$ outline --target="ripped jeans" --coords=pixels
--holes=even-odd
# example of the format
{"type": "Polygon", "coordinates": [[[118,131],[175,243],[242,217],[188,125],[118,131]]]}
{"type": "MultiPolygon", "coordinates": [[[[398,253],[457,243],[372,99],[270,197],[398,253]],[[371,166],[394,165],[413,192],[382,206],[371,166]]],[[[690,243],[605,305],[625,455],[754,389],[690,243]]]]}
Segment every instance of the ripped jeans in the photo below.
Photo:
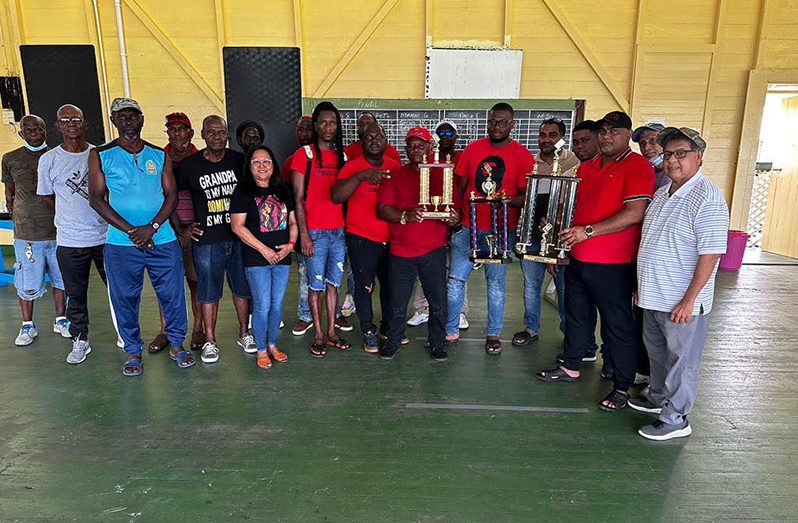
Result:
{"type": "Polygon", "coordinates": [[[306,258],[308,286],[311,291],[324,292],[326,283],[335,287],[340,287],[344,273],[343,267],[346,251],[344,228],[336,229],[312,229],[308,231],[310,238],[313,243],[313,256],[306,258]]]}
{"type": "MultiPolygon", "coordinates": [[[[473,269],[473,262],[469,261],[470,250],[470,231],[469,227],[464,227],[459,231],[453,234],[450,241],[451,251],[451,262],[447,284],[448,310],[446,329],[446,335],[457,335],[459,331],[459,316],[463,306],[465,285],[473,269]]],[[[483,269],[487,284],[487,323],[485,332],[487,336],[500,336],[503,325],[503,314],[505,302],[505,283],[507,264],[484,264],[483,269]]],[[[486,237],[490,231],[478,231],[478,241],[482,248],[486,249],[486,237]]],[[[511,231],[509,239],[510,246],[515,244],[515,234],[511,231]]]]}

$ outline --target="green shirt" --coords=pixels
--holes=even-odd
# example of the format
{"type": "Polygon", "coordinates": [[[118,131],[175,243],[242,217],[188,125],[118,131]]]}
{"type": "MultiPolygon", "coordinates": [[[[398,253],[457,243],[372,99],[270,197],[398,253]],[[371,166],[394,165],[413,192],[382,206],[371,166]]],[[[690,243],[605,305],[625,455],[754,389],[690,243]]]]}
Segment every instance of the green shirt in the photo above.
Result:
{"type": "Polygon", "coordinates": [[[39,159],[47,150],[35,152],[30,151],[23,146],[2,156],[2,183],[14,183],[15,191],[12,214],[14,229],[14,238],[23,240],[33,241],[56,240],[56,229],[54,223],[54,209],[46,204],[43,197],[37,195],[38,175],[37,171],[39,159]]]}

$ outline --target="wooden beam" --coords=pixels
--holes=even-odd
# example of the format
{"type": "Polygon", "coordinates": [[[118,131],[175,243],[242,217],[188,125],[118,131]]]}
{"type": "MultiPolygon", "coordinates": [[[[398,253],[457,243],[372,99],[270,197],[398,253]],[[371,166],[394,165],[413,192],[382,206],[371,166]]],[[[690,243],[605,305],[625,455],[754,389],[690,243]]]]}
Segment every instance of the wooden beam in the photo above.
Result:
{"type": "Polygon", "coordinates": [[[764,53],[764,40],[767,18],[768,4],[768,0],[761,0],[761,4],[758,23],[757,40],[755,47],[753,63],[752,69],[755,70],[760,69],[762,65],[762,61],[764,53]]]}
{"type": "Polygon", "coordinates": [[[716,76],[718,61],[718,55],[721,48],[718,44],[723,25],[725,22],[727,4],[727,0],[718,0],[713,39],[713,43],[716,47],[711,54],[710,63],[710,68],[708,76],[703,115],[702,116],[702,134],[707,138],[711,133],[712,116],[714,105],[716,76]]]}
{"type": "Polygon", "coordinates": [[[432,4],[433,0],[425,0],[425,47],[428,49],[433,46],[432,31],[432,26],[433,8],[432,4]]]}
{"type": "Polygon", "coordinates": [[[293,12],[294,34],[294,45],[300,49],[301,92],[303,95],[305,92],[306,73],[307,69],[306,60],[303,54],[304,48],[304,38],[302,10],[301,0],[293,0],[293,12]]]}
{"type": "Polygon", "coordinates": [[[314,93],[313,98],[324,98],[332,85],[340,76],[352,60],[359,52],[371,36],[382,23],[398,3],[400,0],[386,0],[384,4],[362,31],[337,63],[314,93]]]}
{"type": "Polygon", "coordinates": [[[544,4],[566,34],[590,66],[612,96],[621,109],[628,112],[631,105],[620,88],[610,76],[607,70],[590,48],[585,40],[569,22],[559,7],[555,6],[553,0],[542,0],[544,4]]]}
{"type": "Polygon", "coordinates": [[[640,65],[640,59],[641,31],[641,27],[643,11],[643,7],[642,0],[638,0],[636,7],[636,19],[634,37],[634,46],[633,55],[631,59],[631,74],[629,96],[629,112],[630,116],[634,117],[635,92],[637,88],[638,72],[640,65]]]}
{"type": "Polygon", "coordinates": [[[104,46],[102,41],[101,28],[98,26],[99,22],[99,13],[95,13],[94,4],[91,0],[84,0],[83,3],[89,41],[94,44],[97,57],[97,71],[101,89],[101,105],[103,130],[105,137],[110,137],[113,126],[110,120],[110,93],[109,89],[104,46]]]}
{"type": "Polygon", "coordinates": [[[504,48],[510,48],[511,44],[511,28],[512,18],[513,0],[505,0],[504,5],[504,48]]]}
{"type": "Polygon", "coordinates": [[[226,30],[223,0],[214,0],[214,14],[216,30],[217,54],[219,63],[220,89],[223,98],[225,91],[224,62],[223,49],[226,44],[226,30]]]}
{"type": "Polygon", "coordinates": [[[213,88],[196,68],[165,34],[163,31],[146,11],[138,4],[137,0],[126,0],[123,4],[134,14],[149,31],[167,52],[217,108],[220,112],[224,112],[224,104],[221,95],[213,88]]]}

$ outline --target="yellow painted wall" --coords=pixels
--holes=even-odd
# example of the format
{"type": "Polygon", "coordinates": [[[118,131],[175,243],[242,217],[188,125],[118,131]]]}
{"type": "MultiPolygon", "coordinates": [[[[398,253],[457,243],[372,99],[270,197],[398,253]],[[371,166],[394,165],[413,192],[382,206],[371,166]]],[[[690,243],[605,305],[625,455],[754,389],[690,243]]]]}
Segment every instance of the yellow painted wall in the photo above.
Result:
{"type": "MultiPolygon", "coordinates": [[[[271,0],[254,4],[243,0],[193,0],[189,2],[164,2],[160,0],[122,0],[132,91],[148,115],[144,137],[162,144],[162,115],[177,109],[187,112],[195,121],[212,112],[223,113],[222,46],[301,46],[304,96],[404,98],[424,98],[425,42],[444,47],[468,45],[497,48],[505,44],[524,51],[521,92],[523,98],[587,99],[586,117],[595,118],[617,108],[630,111],[636,124],[657,116],[671,124],[701,127],[709,143],[705,170],[732,200],[733,191],[746,184],[735,183],[739,148],[758,136],[742,133],[749,74],[754,69],[798,71],[798,4],[792,0],[616,0],[612,2],[579,2],[560,0],[391,0],[334,2],[327,0],[271,0]]],[[[20,74],[18,43],[97,43],[91,0],[0,0],[0,30],[3,47],[1,67],[5,74],[20,74]]],[[[122,85],[113,1],[98,0],[111,98],[122,94],[122,85]]],[[[13,129],[7,125],[0,130],[0,153],[19,145],[13,129]]]]}

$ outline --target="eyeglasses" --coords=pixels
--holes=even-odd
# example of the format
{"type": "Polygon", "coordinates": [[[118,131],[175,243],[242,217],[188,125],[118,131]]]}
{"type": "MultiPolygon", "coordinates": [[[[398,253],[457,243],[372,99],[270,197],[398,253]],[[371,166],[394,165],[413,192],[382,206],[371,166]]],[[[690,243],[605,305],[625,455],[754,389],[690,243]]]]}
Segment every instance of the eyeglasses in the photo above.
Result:
{"type": "Polygon", "coordinates": [[[57,122],[61,124],[66,125],[71,123],[78,124],[83,123],[84,119],[80,117],[64,117],[58,119],[57,122]]]}
{"type": "Polygon", "coordinates": [[[455,136],[455,132],[452,130],[441,130],[436,132],[437,135],[442,138],[451,138],[455,136]]]}
{"type": "Polygon", "coordinates": [[[688,153],[697,152],[693,150],[677,150],[675,151],[663,151],[663,159],[666,160],[670,159],[672,156],[678,159],[684,159],[688,153]]]}
{"type": "Polygon", "coordinates": [[[267,167],[273,165],[273,164],[272,160],[266,159],[264,160],[251,160],[250,163],[251,166],[262,167],[267,167]]]}
{"type": "Polygon", "coordinates": [[[501,128],[505,128],[513,121],[511,120],[503,120],[490,119],[486,121],[488,126],[493,126],[501,128]]]}

